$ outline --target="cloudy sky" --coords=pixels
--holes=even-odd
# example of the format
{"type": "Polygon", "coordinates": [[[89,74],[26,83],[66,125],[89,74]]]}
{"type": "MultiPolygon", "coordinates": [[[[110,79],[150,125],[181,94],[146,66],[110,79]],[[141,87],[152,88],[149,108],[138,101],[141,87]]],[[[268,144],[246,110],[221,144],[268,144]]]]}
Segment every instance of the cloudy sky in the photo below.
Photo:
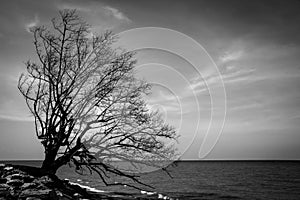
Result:
{"type": "Polygon", "coordinates": [[[49,23],[49,19],[56,16],[59,9],[77,9],[78,13],[93,27],[92,31],[99,33],[109,29],[119,34],[120,40],[116,45],[131,50],[137,50],[137,75],[153,83],[153,92],[148,98],[149,108],[161,110],[167,122],[175,126],[181,136],[179,140],[178,148],[182,154],[182,159],[300,159],[300,12],[300,1],[257,1],[240,0],[212,1],[176,1],[172,0],[156,1],[122,0],[99,1],[21,1],[12,0],[5,2],[1,2],[0,13],[0,159],[43,159],[43,151],[39,142],[35,136],[32,118],[17,88],[18,77],[25,69],[24,61],[34,57],[32,36],[28,31],[30,27],[49,23]]]}

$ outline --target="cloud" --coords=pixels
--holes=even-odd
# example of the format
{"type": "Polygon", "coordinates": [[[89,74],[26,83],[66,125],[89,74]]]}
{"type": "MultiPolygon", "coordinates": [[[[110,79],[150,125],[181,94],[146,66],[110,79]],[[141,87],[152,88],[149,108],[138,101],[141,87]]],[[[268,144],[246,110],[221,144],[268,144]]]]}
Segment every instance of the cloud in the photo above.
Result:
{"type": "Polygon", "coordinates": [[[102,32],[106,30],[112,30],[126,24],[131,22],[131,21],[122,11],[117,8],[111,6],[98,1],[93,1],[89,3],[88,3],[81,1],[69,1],[67,2],[61,2],[57,3],[56,7],[59,9],[76,9],[80,16],[89,23],[92,27],[91,31],[96,32],[102,32]]]}
{"type": "Polygon", "coordinates": [[[149,108],[153,110],[153,108],[160,107],[168,111],[172,112],[173,111],[180,111],[180,107],[181,101],[180,96],[179,96],[175,94],[165,92],[161,90],[159,90],[157,91],[152,93],[152,95],[148,97],[147,101],[149,105],[149,108]]]}
{"type": "Polygon", "coordinates": [[[242,69],[232,72],[224,74],[221,74],[221,77],[225,84],[228,83],[237,82],[242,81],[251,80],[252,74],[257,70],[251,68],[249,69],[242,69]]]}
{"type": "Polygon", "coordinates": [[[257,102],[251,103],[248,103],[250,102],[244,104],[233,106],[231,106],[229,107],[231,111],[236,111],[247,110],[257,108],[262,108],[263,106],[263,104],[257,102]]]}
{"type": "Polygon", "coordinates": [[[37,15],[35,15],[33,20],[30,22],[26,24],[25,23],[25,27],[26,31],[30,33],[30,30],[34,27],[38,25],[39,21],[39,19],[37,15]]]}
{"type": "Polygon", "coordinates": [[[33,119],[35,118],[31,117],[18,116],[12,115],[0,114],[0,120],[4,120],[15,121],[19,121],[26,122],[29,121],[27,122],[32,122],[35,120],[33,119]]]}
{"type": "Polygon", "coordinates": [[[220,85],[221,80],[223,81],[225,85],[231,83],[242,82],[256,80],[252,75],[256,70],[252,68],[248,69],[238,69],[234,66],[230,66],[224,73],[211,75],[203,78],[198,76],[192,79],[191,82],[192,82],[188,87],[189,90],[194,90],[194,92],[198,93],[202,93],[208,91],[208,88],[211,87],[220,86],[221,84],[220,85]]]}
{"type": "Polygon", "coordinates": [[[164,102],[160,102],[162,103],[152,104],[148,104],[147,106],[150,111],[154,111],[158,110],[163,113],[171,113],[171,112],[175,113],[179,113],[183,112],[181,110],[181,105],[179,101],[179,103],[177,102],[173,103],[175,102],[168,102],[170,103],[164,102]]]}
{"type": "Polygon", "coordinates": [[[62,3],[56,6],[60,9],[68,9],[72,10],[75,9],[77,11],[87,12],[91,12],[91,10],[86,3],[86,5],[73,4],[75,3],[73,2],[72,4],[64,2],[65,3],[62,3]]]}
{"type": "Polygon", "coordinates": [[[131,21],[127,16],[117,9],[109,6],[104,6],[103,8],[105,9],[108,15],[110,15],[119,20],[123,20],[129,22],[131,21]]]}
{"type": "Polygon", "coordinates": [[[219,58],[221,62],[225,63],[230,61],[234,61],[240,59],[244,54],[245,53],[241,50],[239,50],[237,51],[227,52],[219,58]]]}
{"type": "MultiPolygon", "coordinates": [[[[14,97],[14,98],[9,100],[7,99],[0,99],[0,120],[19,121],[32,121],[34,120],[33,116],[29,113],[28,109],[24,104],[17,100],[16,101],[17,97],[14,97]]],[[[18,96],[18,97],[21,100],[20,96],[18,96]]]]}

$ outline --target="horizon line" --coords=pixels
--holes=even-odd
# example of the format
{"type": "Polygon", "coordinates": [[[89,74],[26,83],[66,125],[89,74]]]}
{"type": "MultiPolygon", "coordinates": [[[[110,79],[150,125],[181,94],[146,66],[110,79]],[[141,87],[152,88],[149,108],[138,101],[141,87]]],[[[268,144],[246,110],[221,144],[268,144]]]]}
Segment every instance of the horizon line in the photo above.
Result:
{"type": "MultiPolygon", "coordinates": [[[[190,162],[213,161],[300,161],[300,159],[177,159],[179,160],[174,160],[174,162],[183,162],[187,161],[190,162]]],[[[0,159],[0,162],[13,161],[43,161],[43,159],[0,159]]]]}

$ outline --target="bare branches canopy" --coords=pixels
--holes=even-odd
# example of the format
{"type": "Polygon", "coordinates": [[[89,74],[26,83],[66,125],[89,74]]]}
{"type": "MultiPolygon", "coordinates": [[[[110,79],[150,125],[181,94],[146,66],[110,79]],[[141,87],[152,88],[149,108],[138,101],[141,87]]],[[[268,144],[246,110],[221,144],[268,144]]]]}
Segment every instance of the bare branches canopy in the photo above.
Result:
{"type": "Polygon", "coordinates": [[[25,99],[27,105],[34,117],[37,136],[45,148],[45,158],[42,168],[49,172],[55,173],[60,166],[72,162],[76,165],[77,169],[85,167],[98,173],[104,182],[108,184],[104,173],[109,172],[132,177],[109,163],[115,159],[129,162],[133,165],[138,162],[148,165],[154,165],[152,161],[164,160],[173,158],[175,151],[173,145],[167,145],[165,141],[176,139],[177,135],[174,128],[164,123],[158,112],[150,112],[147,108],[143,96],[150,92],[151,88],[149,84],[136,78],[134,74],[134,53],[114,48],[112,46],[116,39],[111,32],[107,32],[100,36],[93,36],[89,30],[89,25],[80,19],[74,10],[65,10],[60,12],[60,19],[52,19],[52,28],[41,26],[32,29],[38,62],[27,61],[27,73],[20,76],[18,87],[25,99]]]}

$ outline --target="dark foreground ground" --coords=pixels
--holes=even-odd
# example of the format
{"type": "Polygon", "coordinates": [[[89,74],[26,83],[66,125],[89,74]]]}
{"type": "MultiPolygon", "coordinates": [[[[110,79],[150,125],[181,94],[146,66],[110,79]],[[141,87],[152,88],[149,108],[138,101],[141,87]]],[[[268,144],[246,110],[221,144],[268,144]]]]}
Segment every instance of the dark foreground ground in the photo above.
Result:
{"type": "Polygon", "coordinates": [[[105,192],[99,193],[87,191],[87,190],[64,180],[61,180],[55,176],[51,175],[42,175],[38,172],[38,168],[32,167],[28,167],[16,165],[4,164],[0,164],[0,200],[51,200],[58,200],[81,199],[94,199],[113,200],[128,199],[126,200],[137,199],[143,200],[150,199],[171,199],[169,197],[154,193],[155,194],[135,194],[112,192],[105,192]]]}

